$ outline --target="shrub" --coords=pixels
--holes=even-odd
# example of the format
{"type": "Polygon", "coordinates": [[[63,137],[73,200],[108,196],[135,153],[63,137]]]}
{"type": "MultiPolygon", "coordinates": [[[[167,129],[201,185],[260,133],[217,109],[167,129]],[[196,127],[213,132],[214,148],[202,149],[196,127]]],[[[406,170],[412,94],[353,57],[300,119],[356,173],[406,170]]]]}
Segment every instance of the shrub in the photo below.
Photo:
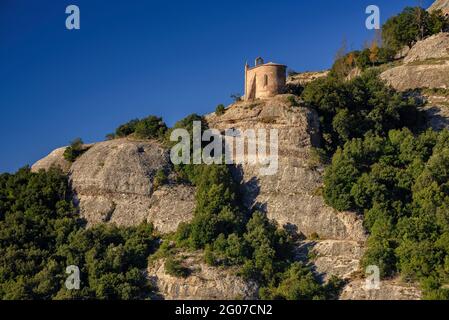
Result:
{"type": "Polygon", "coordinates": [[[190,273],[189,269],[182,266],[181,262],[178,260],[172,257],[168,257],[165,262],[165,265],[164,265],[166,273],[173,276],[178,277],[183,277],[183,278],[187,277],[190,273]]]}
{"type": "Polygon", "coordinates": [[[314,147],[310,149],[310,153],[307,165],[310,169],[316,169],[330,162],[330,160],[324,149],[318,148],[314,147]]]}
{"type": "Polygon", "coordinates": [[[110,133],[105,136],[106,140],[111,141],[109,140],[114,140],[116,137],[117,136],[113,133],[110,133]]]}
{"type": "Polygon", "coordinates": [[[284,273],[279,274],[280,282],[278,286],[263,287],[260,293],[261,299],[270,300],[314,300],[337,299],[345,283],[340,279],[334,276],[333,275],[325,285],[320,285],[317,281],[312,271],[300,262],[293,262],[284,273]]]}
{"type": "Polygon", "coordinates": [[[225,112],[225,106],[223,104],[219,104],[216,108],[215,113],[217,116],[220,116],[224,114],[225,112]]]}
{"type": "Polygon", "coordinates": [[[88,149],[84,147],[83,142],[81,138],[77,138],[71,142],[70,146],[66,148],[63,155],[66,160],[70,162],[73,162],[88,149]]]}
{"type": "Polygon", "coordinates": [[[320,240],[320,238],[318,234],[319,233],[313,232],[311,235],[310,233],[309,240],[320,240]]]}
{"type": "Polygon", "coordinates": [[[133,119],[125,124],[121,125],[116,129],[115,136],[120,137],[126,137],[134,133],[137,125],[139,121],[139,119],[133,119]]]}
{"type": "Polygon", "coordinates": [[[135,134],[137,138],[146,139],[159,139],[163,137],[167,129],[167,127],[160,117],[150,116],[143,119],[139,120],[135,127],[135,134]]]}
{"type": "Polygon", "coordinates": [[[162,139],[167,131],[167,127],[162,118],[155,116],[151,115],[142,119],[136,119],[132,120],[125,124],[119,126],[116,130],[115,135],[108,135],[107,138],[114,138],[116,137],[121,138],[129,136],[133,134],[140,139],[162,139]]]}
{"type": "Polygon", "coordinates": [[[299,104],[295,97],[296,96],[290,95],[292,96],[288,96],[287,99],[290,104],[292,107],[296,107],[300,105],[299,104]]]}
{"type": "Polygon", "coordinates": [[[153,182],[153,186],[154,190],[158,189],[161,186],[167,183],[168,182],[168,178],[166,174],[164,169],[159,169],[156,173],[153,182]]]}
{"type": "Polygon", "coordinates": [[[241,94],[237,93],[235,94],[231,94],[231,96],[230,96],[233,100],[234,102],[238,102],[242,101],[242,97],[241,94]]]}

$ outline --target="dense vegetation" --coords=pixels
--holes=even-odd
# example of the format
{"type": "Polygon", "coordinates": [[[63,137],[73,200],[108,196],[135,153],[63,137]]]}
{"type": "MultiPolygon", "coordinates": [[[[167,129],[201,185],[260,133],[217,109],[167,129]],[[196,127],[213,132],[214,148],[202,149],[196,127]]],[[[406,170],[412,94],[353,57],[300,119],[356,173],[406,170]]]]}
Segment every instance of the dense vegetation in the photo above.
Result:
{"type": "Polygon", "coordinates": [[[13,174],[0,174],[0,299],[140,299],[148,297],[151,289],[141,271],[146,265],[148,257],[154,246],[153,230],[151,225],[144,224],[134,228],[119,228],[112,226],[101,226],[85,230],[85,222],[80,219],[71,201],[71,194],[67,179],[58,169],[52,169],[47,172],[31,173],[28,167],[13,174]],[[65,274],[67,266],[78,266],[81,273],[81,281],[80,290],[67,290],[64,284],[69,274],[65,274]]]}
{"type": "Polygon", "coordinates": [[[126,137],[131,135],[139,139],[160,139],[164,138],[167,128],[166,124],[163,122],[162,118],[155,116],[151,115],[147,117],[142,119],[135,119],[128,122],[124,124],[119,126],[116,130],[114,134],[108,134],[107,137],[109,139],[126,137]]]}
{"type": "Polygon", "coordinates": [[[382,28],[382,37],[385,47],[397,51],[406,46],[412,47],[414,43],[427,37],[445,30],[449,25],[449,21],[440,10],[434,11],[430,13],[424,9],[419,7],[407,7],[399,14],[386,21],[382,28]]]}
{"type": "Polygon", "coordinates": [[[335,153],[331,166],[326,170],[324,195],[327,203],[340,210],[355,210],[365,215],[365,225],[371,234],[368,243],[368,248],[363,261],[364,265],[376,265],[380,267],[383,276],[391,276],[399,272],[406,280],[421,280],[428,298],[449,298],[449,290],[441,288],[449,279],[449,131],[445,130],[440,132],[428,131],[416,136],[407,129],[390,131],[387,137],[381,137],[368,134],[362,139],[353,139],[335,153]]]}
{"type": "Polygon", "coordinates": [[[392,61],[395,55],[395,50],[380,46],[375,40],[373,43],[368,47],[362,50],[352,51],[346,54],[346,48],[341,48],[339,53],[337,53],[337,57],[330,71],[330,76],[339,79],[344,79],[350,75],[354,70],[364,71],[369,68],[382,65],[392,61]]]}
{"type": "Polygon", "coordinates": [[[303,100],[311,107],[317,110],[319,116],[321,133],[323,140],[323,147],[328,154],[332,154],[337,147],[354,138],[363,137],[367,132],[383,136],[391,129],[416,126],[419,122],[420,116],[417,109],[419,102],[415,99],[407,97],[403,94],[397,92],[387,86],[380,80],[376,71],[370,69],[361,76],[349,81],[345,81],[330,77],[319,79],[307,85],[302,95],[303,100]]]}
{"type": "Polygon", "coordinates": [[[333,156],[331,165],[326,169],[323,194],[327,203],[338,210],[352,210],[364,215],[365,226],[370,234],[367,251],[362,261],[362,266],[379,265],[383,277],[401,276],[405,280],[420,281],[427,299],[449,299],[449,291],[445,286],[449,279],[449,196],[448,182],[449,132],[445,130],[439,133],[432,131],[420,132],[422,116],[418,110],[420,102],[385,86],[378,78],[374,67],[393,60],[394,54],[405,46],[412,46],[415,42],[449,27],[448,20],[439,12],[429,13],[420,8],[406,8],[402,13],[388,20],[383,27],[382,33],[383,47],[374,42],[368,49],[338,55],[329,77],[315,81],[306,87],[302,95],[307,104],[316,109],[319,114],[325,152],[333,156]],[[345,81],[348,74],[356,67],[363,72],[361,76],[349,81],[345,81]]]}

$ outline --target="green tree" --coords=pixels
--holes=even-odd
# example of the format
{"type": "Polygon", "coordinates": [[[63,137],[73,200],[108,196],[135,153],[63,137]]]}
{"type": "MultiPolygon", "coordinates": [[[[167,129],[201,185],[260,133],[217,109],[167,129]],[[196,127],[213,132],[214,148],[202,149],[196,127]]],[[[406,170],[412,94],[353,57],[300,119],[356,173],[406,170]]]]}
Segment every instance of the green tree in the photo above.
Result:
{"type": "Polygon", "coordinates": [[[216,108],[215,113],[218,116],[223,115],[225,112],[225,106],[223,104],[219,104],[216,108]]]}
{"type": "Polygon", "coordinates": [[[419,7],[407,7],[398,15],[387,20],[382,29],[382,35],[383,41],[386,47],[395,51],[402,49],[406,45],[410,47],[423,38],[442,31],[442,30],[448,26],[448,19],[443,15],[441,11],[430,13],[419,7]]]}
{"type": "Polygon", "coordinates": [[[426,298],[437,299],[447,297],[447,291],[443,285],[449,280],[449,190],[448,186],[449,172],[449,130],[438,132],[430,130],[417,135],[406,129],[390,131],[385,137],[379,137],[372,134],[365,135],[364,139],[353,139],[335,153],[331,166],[326,169],[324,194],[327,202],[336,209],[343,210],[352,209],[364,215],[364,224],[370,233],[365,254],[362,260],[362,266],[374,265],[379,266],[382,276],[387,277],[400,273],[403,279],[422,282],[426,298]]]}
{"type": "Polygon", "coordinates": [[[167,129],[167,127],[160,117],[153,116],[149,116],[145,118],[140,120],[135,127],[135,134],[137,138],[144,139],[159,139],[163,137],[167,129]]]}
{"type": "Polygon", "coordinates": [[[84,144],[81,138],[77,138],[71,142],[69,147],[66,148],[63,155],[66,160],[70,162],[74,162],[78,157],[84,153],[87,149],[84,145],[84,144]]]}
{"type": "Polygon", "coordinates": [[[120,138],[128,136],[135,132],[136,127],[139,122],[139,119],[134,119],[124,124],[119,126],[116,130],[115,135],[120,138]]]}
{"type": "Polygon", "coordinates": [[[321,132],[324,144],[324,148],[329,154],[333,154],[337,148],[353,138],[361,138],[368,132],[378,135],[386,135],[389,130],[398,128],[415,126],[423,119],[418,110],[421,102],[394,91],[378,78],[378,73],[373,70],[368,70],[360,76],[348,82],[329,77],[319,79],[307,85],[302,96],[307,105],[317,110],[319,116],[321,132]]]}

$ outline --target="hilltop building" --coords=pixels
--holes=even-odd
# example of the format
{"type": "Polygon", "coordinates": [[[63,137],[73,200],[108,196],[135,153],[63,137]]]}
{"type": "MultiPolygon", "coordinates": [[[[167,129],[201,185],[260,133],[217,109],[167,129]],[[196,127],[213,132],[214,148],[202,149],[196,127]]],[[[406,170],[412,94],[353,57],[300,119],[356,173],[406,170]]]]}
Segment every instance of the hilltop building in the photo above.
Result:
{"type": "Polygon", "coordinates": [[[287,66],[280,64],[270,62],[265,64],[264,61],[260,56],[255,61],[255,66],[250,68],[247,62],[245,68],[245,88],[244,101],[253,100],[255,99],[272,97],[276,95],[284,92],[286,83],[286,72],[287,66]]]}

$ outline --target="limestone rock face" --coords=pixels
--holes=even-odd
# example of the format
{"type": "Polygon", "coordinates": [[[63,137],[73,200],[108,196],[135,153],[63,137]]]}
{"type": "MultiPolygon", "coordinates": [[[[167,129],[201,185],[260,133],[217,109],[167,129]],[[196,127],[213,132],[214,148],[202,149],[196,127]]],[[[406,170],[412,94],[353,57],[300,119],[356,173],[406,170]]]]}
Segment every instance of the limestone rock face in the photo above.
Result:
{"type": "Polygon", "coordinates": [[[329,74],[329,71],[318,71],[316,72],[305,72],[294,74],[288,77],[287,80],[287,85],[290,84],[304,85],[313,81],[320,78],[325,77],[329,74]]]}
{"type": "Polygon", "coordinates": [[[430,11],[441,10],[442,10],[444,14],[449,14],[449,0],[436,0],[431,6],[428,10],[430,11]]]}
{"type": "Polygon", "coordinates": [[[341,300],[420,300],[422,295],[420,289],[413,285],[401,283],[399,280],[380,281],[380,289],[367,289],[365,285],[365,280],[354,280],[345,286],[340,297],[341,300]]]}
{"type": "Polygon", "coordinates": [[[80,210],[81,215],[86,218],[89,224],[109,222],[124,226],[132,226],[147,220],[154,223],[157,229],[162,232],[175,231],[179,223],[190,219],[193,215],[194,204],[192,187],[181,185],[169,185],[161,187],[155,191],[153,184],[154,176],[159,169],[164,169],[169,163],[169,156],[166,150],[156,142],[152,141],[141,142],[124,139],[115,140],[97,143],[75,161],[70,170],[70,179],[80,210]]]}
{"type": "Polygon", "coordinates": [[[424,88],[449,88],[449,61],[444,61],[434,64],[410,65],[404,65],[393,68],[386,71],[381,74],[381,78],[385,80],[398,91],[403,91],[424,88]]]}
{"type": "Polygon", "coordinates": [[[346,279],[359,270],[359,262],[364,250],[366,235],[361,218],[352,212],[338,212],[325,204],[321,194],[323,168],[315,161],[313,148],[319,145],[318,119],[315,112],[301,105],[301,101],[297,100],[287,95],[280,95],[272,99],[250,103],[238,103],[230,106],[222,116],[211,114],[205,117],[210,127],[223,131],[232,127],[241,131],[249,129],[266,129],[267,133],[272,129],[278,129],[278,171],[272,175],[262,175],[260,169],[262,164],[243,163],[236,174],[241,178],[241,189],[245,206],[265,212],[270,219],[274,219],[280,225],[293,232],[307,236],[318,236],[320,240],[299,242],[297,250],[297,259],[311,262],[314,270],[324,280],[328,279],[332,274],[346,279]]]}
{"type": "Polygon", "coordinates": [[[345,240],[324,240],[322,241],[304,241],[298,246],[296,254],[298,260],[306,262],[312,262],[314,271],[324,280],[328,280],[329,276],[334,275],[344,279],[350,279],[353,275],[359,271],[359,264],[365,250],[364,246],[364,242],[345,240]]]}
{"type": "Polygon", "coordinates": [[[278,129],[278,171],[272,175],[262,175],[260,169],[264,165],[243,163],[241,169],[242,189],[244,204],[249,208],[253,208],[266,212],[268,217],[277,221],[280,226],[291,227],[307,236],[316,233],[322,239],[365,241],[365,234],[361,220],[352,212],[338,212],[326,205],[319,193],[322,185],[322,168],[313,163],[313,146],[319,146],[318,119],[315,112],[302,106],[292,106],[292,96],[280,95],[269,100],[240,103],[233,105],[227,109],[224,115],[219,116],[212,114],[205,117],[210,127],[222,131],[233,128],[243,131],[249,129],[265,129],[268,136],[271,129],[278,129]]]}
{"type": "Polygon", "coordinates": [[[417,42],[410,50],[404,60],[406,64],[418,61],[425,61],[431,59],[444,59],[449,58],[449,33],[439,33],[428,38],[422,41],[417,42]]]}
{"type": "Polygon", "coordinates": [[[184,267],[189,268],[191,274],[185,278],[175,277],[170,275],[165,272],[165,259],[161,259],[151,263],[147,270],[147,274],[150,281],[154,286],[158,288],[158,292],[167,300],[229,300],[238,299],[253,300],[257,298],[258,286],[252,282],[246,282],[242,278],[235,275],[237,269],[233,268],[214,268],[207,265],[203,262],[203,256],[198,253],[187,253],[182,262],[184,267]]]}
{"type": "Polygon", "coordinates": [[[412,48],[404,59],[404,64],[387,70],[381,74],[381,78],[397,90],[402,91],[424,88],[449,88],[449,33],[441,33],[418,42],[412,48]]]}
{"type": "Polygon", "coordinates": [[[151,196],[147,218],[147,221],[152,222],[158,231],[163,233],[167,233],[176,231],[178,225],[182,222],[189,222],[193,217],[193,213],[195,209],[195,201],[194,197],[195,193],[195,187],[184,185],[166,185],[158,188],[151,196]]]}
{"type": "Polygon", "coordinates": [[[36,172],[42,169],[43,170],[47,170],[51,168],[52,167],[58,167],[65,173],[66,173],[70,170],[71,164],[69,161],[65,160],[63,155],[65,151],[66,147],[62,147],[54,150],[48,155],[42,159],[36,162],[31,168],[32,172],[36,172]]]}

